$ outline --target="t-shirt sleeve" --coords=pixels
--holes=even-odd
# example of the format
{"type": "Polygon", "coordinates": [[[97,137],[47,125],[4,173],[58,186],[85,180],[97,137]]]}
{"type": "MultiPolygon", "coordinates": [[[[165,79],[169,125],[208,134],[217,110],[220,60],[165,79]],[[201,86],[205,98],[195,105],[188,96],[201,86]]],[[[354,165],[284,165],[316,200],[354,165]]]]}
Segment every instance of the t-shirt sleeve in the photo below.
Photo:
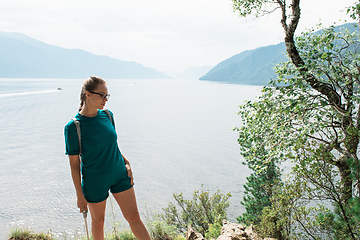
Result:
{"type": "Polygon", "coordinates": [[[72,121],[70,121],[64,128],[65,146],[65,154],[68,155],[79,155],[80,151],[79,150],[79,140],[76,129],[75,123],[72,121]]]}

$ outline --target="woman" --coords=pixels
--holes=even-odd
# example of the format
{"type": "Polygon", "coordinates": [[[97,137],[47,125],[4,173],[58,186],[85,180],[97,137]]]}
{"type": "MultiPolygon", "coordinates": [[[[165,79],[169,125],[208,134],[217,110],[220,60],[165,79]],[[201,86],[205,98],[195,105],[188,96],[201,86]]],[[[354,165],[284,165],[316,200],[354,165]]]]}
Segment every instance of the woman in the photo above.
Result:
{"type": "Polygon", "coordinates": [[[92,234],[94,240],[100,240],[104,239],[104,226],[106,202],[110,190],[119,205],[122,212],[125,218],[128,222],[135,236],[140,240],[148,240],[150,237],[139,215],[133,185],[133,178],[129,161],[120,152],[117,142],[117,136],[114,125],[113,117],[110,118],[103,109],[109,97],[106,83],[102,78],[92,76],[84,82],[80,95],[80,104],[79,113],[74,117],[80,122],[81,140],[81,153],[80,155],[79,140],[74,120],[72,120],[66,125],[64,129],[66,152],[69,158],[71,173],[77,196],[77,204],[81,212],[90,210],[92,221],[92,234]]]}

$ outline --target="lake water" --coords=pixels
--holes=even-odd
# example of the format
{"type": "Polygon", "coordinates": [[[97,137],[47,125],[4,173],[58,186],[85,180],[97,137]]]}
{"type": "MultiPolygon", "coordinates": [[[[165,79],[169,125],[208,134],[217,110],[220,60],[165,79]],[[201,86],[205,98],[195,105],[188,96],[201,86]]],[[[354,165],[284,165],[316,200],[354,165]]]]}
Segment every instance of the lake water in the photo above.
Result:
{"type": "MultiPolygon", "coordinates": [[[[220,189],[222,193],[231,192],[230,205],[228,209],[228,218],[233,221],[244,211],[241,201],[243,196],[243,186],[249,173],[247,167],[242,165],[237,142],[237,132],[232,131],[233,127],[240,125],[240,119],[236,112],[244,100],[253,100],[259,93],[260,86],[252,86],[214,83],[194,80],[108,80],[108,91],[111,95],[106,107],[114,113],[118,135],[118,140],[121,151],[131,162],[134,174],[135,188],[139,209],[144,219],[146,208],[154,212],[161,212],[173,199],[172,194],[183,192],[188,200],[195,190],[209,189],[211,194],[220,189]]],[[[77,112],[79,105],[79,94],[83,79],[0,79],[0,239],[4,239],[13,227],[29,227],[35,231],[52,231],[56,237],[61,238],[66,234],[71,237],[76,232],[84,233],[84,221],[77,209],[75,191],[73,186],[67,157],[64,153],[63,127],[77,112]],[[63,91],[56,91],[59,86],[63,91]]],[[[106,223],[107,232],[111,229],[113,217],[108,200],[106,223]]],[[[116,218],[124,227],[128,226],[122,217],[118,207],[114,206],[116,218]]]]}

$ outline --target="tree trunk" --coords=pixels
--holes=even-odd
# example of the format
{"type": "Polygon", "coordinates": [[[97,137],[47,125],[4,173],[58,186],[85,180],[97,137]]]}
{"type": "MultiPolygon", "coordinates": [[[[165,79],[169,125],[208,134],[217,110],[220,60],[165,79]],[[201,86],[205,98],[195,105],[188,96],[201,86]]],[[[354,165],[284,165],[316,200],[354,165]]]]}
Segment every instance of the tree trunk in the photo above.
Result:
{"type": "MultiPolygon", "coordinates": [[[[292,9],[291,20],[289,24],[287,24],[287,20],[286,7],[282,1],[277,1],[282,11],[282,18],[281,22],[285,33],[285,43],[287,52],[292,62],[299,70],[304,79],[311,87],[327,97],[328,101],[335,109],[343,114],[347,112],[342,104],[341,97],[331,85],[327,83],[320,81],[313,76],[305,66],[304,62],[299,53],[296,47],[294,39],[294,35],[300,18],[300,0],[292,0],[291,9],[292,9]]],[[[348,165],[346,160],[339,162],[338,166],[343,186],[341,190],[343,199],[346,203],[352,196],[352,182],[350,176],[351,171],[348,165]]],[[[348,123],[344,127],[344,131],[348,126],[352,123],[348,123]]]]}
{"type": "Polygon", "coordinates": [[[348,158],[349,157],[343,156],[337,161],[337,164],[336,164],[338,168],[340,173],[341,187],[341,202],[346,204],[352,197],[352,180],[350,174],[351,176],[351,170],[347,162],[348,158]]]}
{"type": "Polygon", "coordinates": [[[291,60],[296,67],[299,68],[300,73],[304,76],[304,80],[314,89],[326,96],[330,103],[332,105],[341,111],[345,112],[341,103],[341,98],[337,92],[333,89],[331,85],[322,82],[317,80],[312,74],[310,74],[303,61],[296,47],[294,40],[294,36],[298,23],[300,19],[300,0],[292,0],[291,6],[292,10],[291,23],[287,24],[286,6],[279,2],[278,2],[282,11],[282,18],[281,22],[285,33],[285,43],[287,52],[291,60]]]}
{"type": "Polygon", "coordinates": [[[338,202],[339,210],[340,210],[346,224],[346,227],[352,239],[357,239],[354,234],[353,231],[353,226],[351,226],[348,214],[346,210],[348,203],[348,202],[352,197],[352,180],[350,174],[351,174],[351,170],[347,162],[348,158],[349,157],[343,156],[342,156],[336,164],[338,168],[340,173],[341,183],[341,199],[339,204],[338,202]]]}

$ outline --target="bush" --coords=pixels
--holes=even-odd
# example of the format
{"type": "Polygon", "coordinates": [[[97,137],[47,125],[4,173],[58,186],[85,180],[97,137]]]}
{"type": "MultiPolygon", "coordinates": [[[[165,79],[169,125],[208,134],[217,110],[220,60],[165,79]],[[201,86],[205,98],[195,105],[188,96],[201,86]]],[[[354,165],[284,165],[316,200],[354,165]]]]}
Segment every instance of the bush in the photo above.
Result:
{"type": "Polygon", "coordinates": [[[149,222],[147,225],[148,230],[151,237],[151,239],[158,240],[170,240],[174,239],[179,235],[175,226],[172,226],[163,221],[154,220],[156,221],[149,222]]]}
{"type": "Polygon", "coordinates": [[[180,240],[185,239],[178,231],[176,227],[176,226],[168,224],[168,223],[163,220],[161,215],[157,213],[154,213],[146,207],[146,223],[147,229],[151,237],[151,239],[156,240],[170,240],[175,239],[180,240]]]}
{"type": "Polygon", "coordinates": [[[201,189],[200,191],[194,191],[192,200],[188,200],[184,198],[183,193],[177,194],[172,194],[180,208],[180,211],[171,201],[168,207],[163,209],[164,213],[162,217],[165,222],[170,225],[175,225],[179,232],[185,233],[187,230],[187,226],[190,225],[198,232],[205,236],[209,230],[210,226],[213,232],[221,226],[222,226],[222,220],[227,218],[226,210],[229,205],[228,197],[232,197],[230,193],[222,194],[218,189],[211,197],[208,190],[201,189]]]}

